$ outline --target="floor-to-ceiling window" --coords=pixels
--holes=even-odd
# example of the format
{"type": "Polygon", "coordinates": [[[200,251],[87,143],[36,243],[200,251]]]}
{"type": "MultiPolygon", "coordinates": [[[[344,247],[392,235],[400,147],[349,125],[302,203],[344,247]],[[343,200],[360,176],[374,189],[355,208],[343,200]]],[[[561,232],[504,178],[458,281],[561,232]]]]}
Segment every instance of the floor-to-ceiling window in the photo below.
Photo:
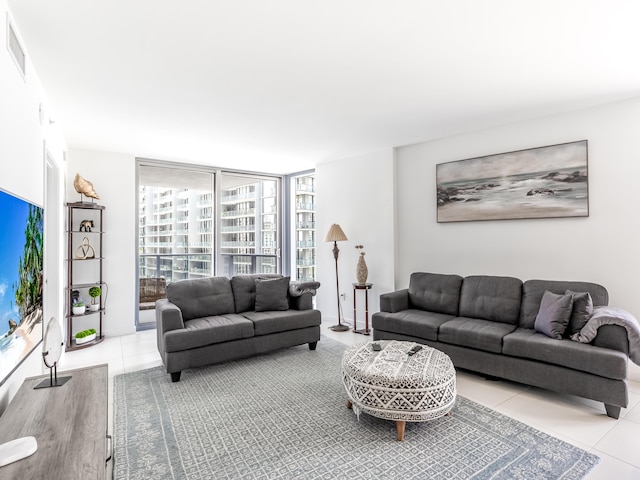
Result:
{"type": "Polygon", "coordinates": [[[315,259],[316,247],[315,197],[316,180],[314,172],[292,175],[290,180],[291,200],[291,275],[292,279],[299,281],[312,281],[316,279],[316,263],[315,259]]]}
{"type": "Polygon", "coordinates": [[[165,288],[168,283],[184,279],[211,276],[215,270],[214,243],[214,189],[215,173],[191,168],[166,167],[140,161],[138,165],[138,245],[139,309],[138,324],[153,323],[155,319],[153,312],[156,300],[165,296],[165,288]]]}
{"type": "Polygon", "coordinates": [[[221,267],[220,274],[229,276],[254,273],[277,273],[281,272],[280,255],[280,178],[228,173],[222,172],[220,179],[220,206],[219,210],[220,238],[220,247],[218,251],[219,262],[221,267]]]}
{"type": "Polygon", "coordinates": [[[156,299],[165,297],[167,283],[185,279],[221,275],[230,277],[237,274],[264,273],[281,273],[281,178],[277,176],[237,173],[212,168],[189,166],[139,159],[137,167],[138,187],[138,299],[139,305],[136,325],[140,328],[147,328],[155,324],[154,308],[156,299]]]}

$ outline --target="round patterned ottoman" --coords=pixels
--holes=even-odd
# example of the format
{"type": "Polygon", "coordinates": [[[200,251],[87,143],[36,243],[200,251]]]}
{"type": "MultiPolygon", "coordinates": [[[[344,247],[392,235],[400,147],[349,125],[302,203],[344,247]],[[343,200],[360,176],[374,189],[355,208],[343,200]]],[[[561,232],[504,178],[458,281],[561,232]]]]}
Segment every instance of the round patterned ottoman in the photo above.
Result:
{"type": "Polygon", "coordinates": [[[455,402],[456,396],[456,376],[454,367],[449,357],[439,350],[412,342],[382,340],[349,347],[344,353],[342,360],[343,381],[348,397],[348,406],[358,415],[362,412],[381,418],[396,421],[397,440],[403,441],[406,422],[421,422],[438,418],[449,413],[455,402]],[[411,356],[408,353],[412,348],[419,345],[423,348],[411,356]],[[374,342],[381,346],[380,351],[374,351],[373,346],[374,342]]]}

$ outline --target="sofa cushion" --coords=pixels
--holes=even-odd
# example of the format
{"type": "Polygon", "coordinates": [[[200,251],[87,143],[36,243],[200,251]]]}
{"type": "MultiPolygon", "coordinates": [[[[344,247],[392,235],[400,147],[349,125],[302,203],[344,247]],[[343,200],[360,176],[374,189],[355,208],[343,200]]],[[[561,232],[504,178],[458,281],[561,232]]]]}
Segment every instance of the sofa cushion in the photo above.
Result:
{"type": "Polygon", "coordinates": [[[586,282],[562,281],[540,280],[529,280],[524,282],[522,289],[522,302],[518,326],[533,329],[535,321],[543,294],[547,290],[557,294],[563,294],[567,289],[576,292],[589,292],[592,298],[594,306],[606,306],[608,303],[608,291],[602,286],[597,284],[586,282]]]}
{"type": "Polygon", "coordinates": [[[503,340],[503,354],[517,357],[530,359],[557,365],[614,379],[625,380],[627,376],[627,370],[628,358],[625,353],[619,351],[576,342],[566,339],[558,340],[550,338],[532,329],[519,328],[512,333],[505,336],[503,340]]]}
{"type": "Polygon", "coordinates": [[[573,299],[572,294],[558,295],[548,291],[545,291],[542,298],[540,307],[534,323],[534,329],[538,332],[542,333],[551,338],[561,339],[567,327],[572,313],[573,299]]]}
{"type": "Polygon", "coordinates": [[[565,333],[567,337],[579,332],[587,323],[593,312],[593,302],[589,292],[573,292],[570,290],[566,290],[564,294],[571,294],[573,299],[573,304],[572,311],[568,327],[565,333]]]}
{"type": "Polygon", "coordinates": [[[256,279],[255,311],[259,312],[270,311],[283,311],[289,309],[288,292],[289,288],[290,276],[273,279],[256,279]]]}
{"type": "Polygon", "coordinates": [[[452,315],[423,311],[424,310],[409,309],[394,313],[382,312],[377,312],[372,317],[372,327],[376,330],[387,331],[430,340],[434,341],[438,341],[438,332],[441,325],[447,321],[456,318],[452,315]]]}
{"type": "Polygon", "coordinates": [[[253,312],[249,311],[241,314],[246,318],[253,322],[255,336],[258,336],[321,325],[321,313],[317,310],[288,310],[286,311],[277,311],[253,312]]]}
{"type": "Polygon", "coordinates": [[[231,278],[231,284],[233,292],[235,305],[235,312],[238,313],[255,310],[256,279],[281,278],[281,275],[275,274],[252,274],[250,275],[236,275],[231,278]]]}
{"type": "Polygon", "coordinates": [[[194,318],[219,315],[230,313],[235,313],[234,297],[232,292],[230,280],[225,277],[209,277],[205,278],[191,279],[177,281],[168,285],[166,291],[169,301],[179,307],[182,313],[183,320],[187,321],[194,318]]]}
{"type": "Polygon", "coordinates": [[[501,353],[502,349],[502,340],[504,336],[512,332],[516,329],[515,325],[494,321],[463,317],[458,317],[443,323],[440,327],[438,337],[438,341],[455,345],[463,346],[496,353],[501,353]]]}
{"type": "Polygon", "coordinates": [[[172,330],[165,333],[165,352],[173,352],[187,350],[208,345],[246,338],[254,337],[254,326],[253,322],[238,314],[231,313],[226,315],[210,316],[201,317],[190,320],[184,322],[184,329],[172,330]]]}
{"type": "Polygon", "coordinates": [[[464,317],[476,318],[517,325],[519,314],[522,290],[522,284],[521,280],[511,277],[487,276],[470,276],[463,279],[461,291],[459,316],[464,317]]]}
{"type": "Polygon", "coordinates": [[[409,307],[422,310],[453,315],[457,315],[460,295],[460,289],[462,282],[462,277],[455,275],[438,274],[417,272],[411,275],[408,291],[409,299],[409,307]]]}

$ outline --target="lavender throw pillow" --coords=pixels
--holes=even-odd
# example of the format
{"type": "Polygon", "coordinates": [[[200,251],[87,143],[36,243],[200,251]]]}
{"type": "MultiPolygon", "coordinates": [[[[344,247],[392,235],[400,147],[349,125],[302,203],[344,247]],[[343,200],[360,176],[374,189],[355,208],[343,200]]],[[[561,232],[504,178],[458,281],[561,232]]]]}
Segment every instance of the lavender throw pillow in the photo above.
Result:
{"type": "Polygon", "coordinates": [[[542,298],[539,311],[536,317],[534,325],[535,330],[557,340],[562,338],[570,319],[573,305],[573,298],[572,294],[558,295],[549,291],[545,291],[542,298]]]}

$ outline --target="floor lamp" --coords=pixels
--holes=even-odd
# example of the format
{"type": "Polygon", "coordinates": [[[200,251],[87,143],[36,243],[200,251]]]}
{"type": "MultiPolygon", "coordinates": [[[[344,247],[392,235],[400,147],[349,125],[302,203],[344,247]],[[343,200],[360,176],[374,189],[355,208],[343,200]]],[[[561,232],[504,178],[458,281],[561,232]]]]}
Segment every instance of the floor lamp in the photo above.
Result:
{"type": "Polygon", "coordinates": [[[324,240],[326,242],[334,242],[333,252],[335,261],[336,279],[336,293],[338,312],[338,324],[330,327],[331,330],[336,331],[348,331],[349,327],[341,323],[342,316],[340,304],[340,296],[338,270],[338,263],[339,249],[337,245],[337,241],[346,241],[348,239],[339,224],[332,224],[324,240]]]}

